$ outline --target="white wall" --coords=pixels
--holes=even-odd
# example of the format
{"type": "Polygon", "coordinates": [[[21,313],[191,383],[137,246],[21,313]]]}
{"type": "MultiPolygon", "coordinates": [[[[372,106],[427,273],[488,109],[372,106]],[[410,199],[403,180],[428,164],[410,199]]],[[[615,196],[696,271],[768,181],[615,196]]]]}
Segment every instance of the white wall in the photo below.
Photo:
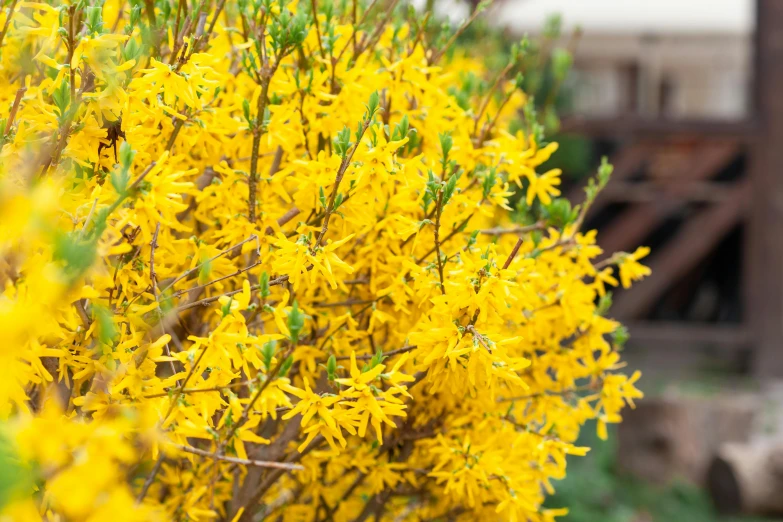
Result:
{"type": "Polygon", "coordinates": [[[588,31],[634,32],[713,32],[750,33],[754,28],[754,0],[503,0],[498,9],[497,18],[500,23],[514,29],[534,32],[540,28],[548,16],[555,13],[561,14],[566,27],[579,25],[588,31]]]}

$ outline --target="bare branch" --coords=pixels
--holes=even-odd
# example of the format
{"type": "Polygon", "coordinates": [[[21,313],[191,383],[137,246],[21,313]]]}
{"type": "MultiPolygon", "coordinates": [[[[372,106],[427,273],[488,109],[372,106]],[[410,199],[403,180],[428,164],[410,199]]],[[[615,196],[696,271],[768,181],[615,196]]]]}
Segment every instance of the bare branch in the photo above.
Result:
{"type": "Polygon", "coordinates": [[[286,470],[304,470],[303,465],[281,462],[277,462],[245,459],[237,458],[213,453],[190,446],[177,444],[170,444],[181,451],[201,456],[241,465],[286,470]]]}

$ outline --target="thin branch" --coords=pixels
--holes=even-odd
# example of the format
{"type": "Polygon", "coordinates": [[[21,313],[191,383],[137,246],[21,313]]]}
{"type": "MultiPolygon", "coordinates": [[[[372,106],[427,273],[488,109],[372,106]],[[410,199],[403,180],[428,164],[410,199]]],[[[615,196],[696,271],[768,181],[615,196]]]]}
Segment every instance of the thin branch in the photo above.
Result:
{"type": "MultiPolygon", "coordinates": [[[[158,312],[161,313],[160,304],[157,289],[157,279],[155,271],[154,257],[157,246],[157,242],[160,230],[160,222],[158,222],[150,244],[151,248],[150,253],[150,279],[151,291],[157,305],[158,312]]],[[[165,352],[168,357],[171,357],[171,353],[168,341],[165,345],[165,352]]],[[[177,373],[173,361],[169,360],[170,367],[173,375],[177,373]]],[[[165,335],[165,328],[162,322],[160,322],[161,332],[165,335]]],[[[176,381],[177,386],[180,386],[179,380],[176,381]]]]}
{"type": "Polygon", "coordinates": [[[507,402],[512,402],[522,400],[532,400],[547,396],[557,397],[560,396],[566,396],[574,394],[580,391],[594,390],[595,389],[593,385],[588,385],[586,386],[578,386],[558,391],[545,390],[536,393],[520,396],[515,396],[506,398],[502,397],[499,398],[495,401],[500,403],[507,402]]]}
{"type": "Polygon", "coordinates": [[[171,401],[166,414],[161,421],[161,425],[164,424],[173,411],[178,401],[178,400],[190,379],[206,353],[208,346],[205,345],[202,349],[198,357],[194,362],[184,380],[177,390],[171,401]]]}
{"type": "MultiPolygon", "coordinates": [[[[242,382],[206,388],[186,388],[181,390],[180,394],[189,394],[221,391],[227,389],[237,388],[249,385],[252,381],[242,381],[242,382]]],[[[152,394],[144,395],[145,399],[165,397],[169,395],[170,391],[162,392],[152,394]]]]}
{"type": "Polygon", "coordinates": [[[456,41],[459,37],[479,15],[481,11],[477,9],[471,15],[456,31],[442,49],[432,54],[429,63],[433,64],[437,63],[440,59],[456,41]]]}
{"type": "Polygon", "coordinates": [[[343,158],[336,176],[335,181],[324,217],[321,230],[315,244],[316,248],[322,245],[322,242],[328,230],[328,226],[330,218],[335,209],[335,203],[340,184],[356,150],[357,150],[366,131],[372,121],[374,115],[368,115],[363,125],[359,137],[349,153],[343,158]]]}
{"type": "MultiPolygon", "coordinates": [[[[12,0],[5,23],[0,34],[0,47],[2,45],[4,38],[7,33],[14,14],[16,5],[18,0],[12,0]]],[[[8,119],[11,121],[11,118],[8,119]]]]}
{"type": "MultiPolygon", "coordinates": [[[[417,345],[408,345],[386,352],[382,352],[382,357],[386,358],[390,357],[411,351],[417,348],[417,345]]],[[[355,358],[357,360],[368,360],[372,359],[376,355],[372,354],[365,354],[361,355],[356,355],[355,358]]],[[[335,358],[338,360],[350,360],[351,356],[340,356],[335,358]]]]}
{"type": "Polygon", "coordinates": [[[323,59],[326,60],[326,55],[322,43],[322,39],[318,19],[317,0],[311,0],[311,3],[313,15],[314,25],[318,42],[319,51],[323,59]]]}
{"type": "Polygon", "coordinates": [[[520,236],[508,257],[504,263],[503,268],[504,270],[508,268],[517,254],[524,240],[523,237],[520,236]]]}
{"type": "Polygon", "coordinates": [[[224,441],[221,445],[223,449],[236,433],[249,419],[249,415],[257,401],[271,382],[277,379],[280,370],[288,357],[293,350],[293,346],[290,346],[280,357],[278,362],[272,370],[267,372],[267,378],[255,393],[244,409],[240,417],[231,427],[224,441]]]}
{"type": "Polygon", "coordinates": [[[136,499],[136,503],[139,504],[143,501],[156,476],[159,471],[162,464],[165,459],[165,454],[161,451],[152,469],[143,486],[141,491],[136,499]]]}
{"type": "Polygon", "coordinates": [[[239,269],[232,273],[215,279],[203,284],[187,289],[179,290],[172,295],[172,298],[177,298],[184,294],[192,292],[198,292],[214,284],[234,277],[242,274],[261,264],[261,262],[257,262],[240,269],[239,269]]]}
{"type": "MultiPolygon", "coordinates": [[[[25,86],[17,90],[15,98],[4,129],[3,137],[7,137],[14,122],[22,99],[27,89],[25,86]]],[[[2,37],[5,31],[0,35],[0,46],[2,42],[2,37]]],[[[11,17],[10,13],[7,21],[8,23],[11,17]]],[[[14,4],[17,2],[14,0],[14,4]]]]}
{"type": "MultiPolygon", "coordinates": [[[[457,234],[461,232],[463,228],[469,221],[474,215],[471,214],[452,230],[446,237],[441,240],[441,244],[445,243],[455,236],[457,234]]],[[[417,264],[419,264],[437,250],[434,246],[432,249],[431,249],[421,257],[414,262],[417,264]]]]}
{"type": "Polygon", "coordinates": [[[91,222],[92,218],[98,202],[98,197],[93,202],[93,203],[80,232],[80,237],[84,237],[85,233],[86,233],[88,224],[91,222]]]}
{"type": "Polygon", "coordinates": [[[538,222],[527,226],[519,226],[507,228],[500,227],[478,230],[482,234],[492,236],[499,236],[509,234],[522,234],[546,229],[546,224],[542,222],[538,222]]]}
{"type": "Polygon", "coordinates": [[[265,461],[244,459],[221,455],[190,446],[177,444],[170,444],[181,451],[218,460],[246,466],[250,466],[293,471],[306,469],[302,465],[282,462],[265,461]]]}
{"type": "Polygon", "coordinates": [[[248,218],[251,223],[255,223],[256,219],[256,206],[258,174],[258,163],[260,143],[264,128],[264,117],[271,78],[277,68],[277,64],[271,69],[264,69],[262,72],[262,89],[257,104],[257,111],[252,143],[250,173],[248,185],[249,194],[248,201],[248,218]]]}
{"type": "Polygon", "coordinates": [[[597,272],[606,267],[619,263],[626,254],[621,252],[617,252],[610,257],[603,260],[595,264],[593,267],[597,272]]]}
{"type": "Polygon", "coordinates": [[[314,303],[310,306],[320,308],[349,307],[355,305],[362,305],[367,304],[374,303],[378,301],[383,298],[377,298],[379,299],[357,300],[350,300],[339,302],[327,303],[329,302],[318,303],[320,302],[314,303]]]}
{"type": "MultiPolygon", "coordinates": [[[[301,210],[294,206],[285,213],[284,215],[277,219],[277,225],[281,226],[285,225],[301,213],[301,210]]],[[[268,236],[274,234],[274,231],[270,225],[265,231],[268,236]]]]}
{"type": "Polygon", "coordinates": [[[474,135],[477,135],[480,123],[480,121],[488,107],[494,93],[497,88],[505,79],[507,75],[513,67],[515,63],[509,63],[495,79],[480,107],[478,112],[474,118],[475,122],[474,127],[474,135]]]}
{"type": "MultiPolygon", "coordinates": [[[[254,519],[254,513],[246,507],[250,506],[257,505],[270,488],[278,481],[283,474],[285,470],[280,469],[276,469],[271,472],[253,493],[252,497],[245,503],[244,512],[239,517],[239,522],[249,522],[254,519]]],[[[296,451],[292,451],[283,461],[293,463],[297,462],[311,451],[321,446],[326,441],[322,435],[317,435],[302,452],[296,451]]]]}
{"type": "Polygon", "coordinates": [[[214,256],[200,263],[194,267],[184,272],[160,291],[164,293],[172,287],[178,282],[186,278],[200,269],[204,264],[208,264],[240,247],[250,241],[257,240],[257,235],[251,235],[250,237],[220,252],[214,256]]]}
{"type": "MultiPolygon", "coordinates": [[[[229,297],[237,294],[243,291],[243,287],[235,290],[189,303],[174,309],[173,313],[177,314],[192,308],[200,306],[207,306],[216,301],[221,297],[225,296],[229,297]]],[[[269,286],[276,286],[284,284],[288,281],[289,277],[288,275],[284,275],[269,281],[269,286]]],[[[251,291],[260,289],[260,284],[250,286],[251,291]]]]}
{"type": "MultiPolygon", "coordinates": [[[[377,24],[376,28],[370,37],[369,37],[365,43],[365,36],[364,34],[358,48],[359,49],[354,51],[351,62],[355,62],[360,55],[373,46],[383,33],[383,29],[387,26],[388,21],[399,0],[392,0],[389,4],[385,13],[383,21],[377,24]]],[[[349,44],[347,42],[343,52],[348,48],[349,44]]],[[[341,52],[340,56],[338,56],[338,62],[343,53],[341,52]]]]}
{"type": "Polygon", "coordinates": [[[488,352],[492,353],[492,350],[487,342],[485,337],[477,331],[475,327],[471,324],[466,328],[473,336],[488,352]]]}
{"type": "Polygon", "coordinates": [[[434,235],[434,239],[437,265],[441,291],[444,296],[446,293],[444,281],[443,264],[441,253],[441,245],[439,236],[444,192],[440,190],[436,208],[436,215],[434,235]]]}

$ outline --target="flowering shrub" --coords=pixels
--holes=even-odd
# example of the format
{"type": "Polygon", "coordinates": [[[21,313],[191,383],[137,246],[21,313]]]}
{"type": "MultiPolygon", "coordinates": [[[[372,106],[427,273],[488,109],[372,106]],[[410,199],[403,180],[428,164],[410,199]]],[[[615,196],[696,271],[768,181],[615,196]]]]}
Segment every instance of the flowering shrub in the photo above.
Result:
{"type": "MultiPolygon", "coordinates": [[[[1,415],[0,502],[3,520],[281,520],[287,521],[472,520],[548,521],[565,511],[540,508],[552,480],[564,477],[567,457],[588,451],[573,444],[586,420],[598,419],[599,434],[619,419],[623,405],[640,395],[631,378],[617,372],[624,330],[606,315],[610,301],[605,286],[628,285],[648,272],[638,261],[647,251],[614,255],[600,262],[595,232],[579,231],[586,211],[612,171],[604,163],[579,207],[557,198],[560,171],[535,172],[558,146],[547,143],[530,102],[509,70],[488,75],[479,58],[454,49],[453,42],[466,26],[440,32],[392,2],[282,3],[275,0],[48,2],[7,0],[0,21],[0,249],[1,415]]],[[[511,65],[521,58],[523,44],[511,52],[511,65]]]]}

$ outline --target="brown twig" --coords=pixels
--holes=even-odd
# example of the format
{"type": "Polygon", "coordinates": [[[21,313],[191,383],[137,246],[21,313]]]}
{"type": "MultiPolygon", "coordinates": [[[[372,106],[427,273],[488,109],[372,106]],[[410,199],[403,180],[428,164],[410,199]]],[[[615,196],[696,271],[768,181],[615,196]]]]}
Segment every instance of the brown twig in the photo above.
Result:
{"type": "Polygon", "coordinates": [[[255,125],[253,132],[253,138],[251,156],[250,174],[248,182],[249,191],[248,204],[248,218],[251,223],[255,223],[256,219],[256,206],[258,174],[258,163],[260,143],[264,128],[264,117],[271,78],[277,67],[277,63],[272,69],[263,68],[262,73],[262,89],[257,102],[257,111],[255,125]]]}
{"type": "Polygon", "coordinates": [[[362,305],[367,304],[374,303],[381,299],[380,297],[379,299],[357,300],[350,300],[339,302],[335,302],[331,303],[327,302],[320,303],[320,302],[313,303],[311,306],[319,308],[349,307],[355,305],[362,305]]]}
{"type": "MultiPolygon", "coordinates": [[[[466,218],[449,233],[441,242],[442,244],[448,241],[463,230],[460,230],[466,225],[473,216],[472,214],[466,218]]],[[[435,246],[426,253],[415,261],[416,264],[419,264],[436,251],[435,246]]]]}
{"type": "Polygon", "coordinates": [[[546,225],[542,221],[534,224],[526,226],[519,226],[508,228],[499,227],[479,230],[481,234],[493,236],[499,236],[507,234],[522,234],[545,229],[546,225]]]}
{"type": "MultiPolygon", "coordinates": [[[[14,122],[23,96],[27,89],[26,87],[21,87],[23,88],[18,89],[4,129],[3,136],[7,137],[14,122]]],[[[2,41],[2,34],[0,34],[0,45],[2,41]]],[[[10,14],[9,19],[10,21],[10,14]]]]}
{"type": "Polygon", "coordinates": [[[279,462],[255,460],[244,459],[221,455],[190,446],[177,444],[170,445],[184,452],[232,463],[242,465],[293,471],[294,470],[304,470],[304,467],[298,464],[279,462]]]}
{"type": "MultiPolygon", "coordinates": [[[[221,386],[217,386],[206,388],[186,388],[181,390],[180,394],[190,394],[220,391],[227,389],[229,389],[247,386],[253,381],[241,381],[243,382],[229,384],[221,386]]],[[[144,395],[145,399],[165,397],[169,395],[169,391],[165,392],[161,392],[152,394],[144,395]]]]}
{"type": "MultiPolygon", "coordinates": [[[[157,289],[157,279],[155,271],[154,257],[157,246],[157,242],[160,230],[160,222],[158,222],[150,244],[150,281],[151,291],[157,305],[158,312],[161,313],[160,304],[157,289]]],[[[166,356],[171,357],[171,353],[168,341],[165,345],[166,356]]],[[[173,361],[169,360],[170,366],[173,375],[177,374],[173,361]]],[[[161,322],[161,332],[165,335],[165,329],[161,322]]],[[[175,381],[179,387],[179,380],[175,381]]]]}
{"type": "Polygon", "coordinates": [[[187,289],[177,291],[172,295],[172,299],[191,292],[198,292],[214,284],[234,277],[242,274],[261,264],[261,262],[256,262],[243,268],[239,269],[232,273],[215,279],[194,287],[187,289]]]}
{"type": "Polygon", "coordinates": [[[194,267],[184,272],[161,290],[162,294],[172,287],[178,282],[186,278],[200,269],[205,264],[210,263],[223,256],[230,253],[250,241],[257,240],[257,235],[251,235],[250,237],[220,252],[214,256],[200,263],[194,267]]]}
{"type": "MultiPolygon", "coordinates": [[[[250,506],[257,505],[270,488],[276,483],[286,470],[274,469],[270,473],[254,492],[251,498],[245,503],[245,507],[250,506]]],[[[302,452],[296,451],[291,452],[283,461],[291,464],[297,462],[306,455],[323,444],[326,441],[322,435],[317,435],[302,452]]],[[[248,509],[244,509],[243,513],[239,518],[238,522],[249,522],[254,519],[254,513],[248,509]]]]}
{"type": "Polygon", "coordinates": [[[500,403],[505,402],[511,402],[523,400],[532,400],[547,396],[551,396],[555,397],[560,396],[565,396],[574,394],[580,391],[585,391],[595,389],[591,384],[586,386],[579,386],[558,391],[545,390],[535,393],[521,396],[507,397],[509,398],[500,397],[495,401],[500,403]]]}
{"type": "Polygon", "coordinates": [[[491,87],[483,100],[478,112],[474,118],[475,122],[474,127],[474,135],[477,135],[481,119],[488,107],[494,93],[497,88],[505,79],[507,75],[513,67],[515,63],[509,63],[495,79],[491,87]]]}
{"type": "Polygon", "coordinates": [[[12,0],[5,23],[0,34],[0,46],[1,46],[10,26],[11,21],[15,12],[15,8],[18,0],[12,0]]]}
{"type": "MultiPolygon", "coordinates": [[[[415,345],[408,345],[383,353],[381,357],[386,358],[390,357],[411,351],[418,347],[415,345]]],[[[376,355],[372,354],[365,354],[361,355],[356,355],[355,358],[357,360],[368,360],[372,359],[376,355]]],[[[337,360],[349,360],[352,358],[349,356],[340,356],[335,358],[337,360]]]]}
{"type": "Polygon", "coordinates": [[[430,64],[436,64],[439,60],[455,42],[459,37],[470,25],[478,16],[481,12],[479,10],[475,10],[471,15],[457,30],[447,42],[442,49],[431,54],[429,61],[430,64]]]}
{"type": "Polygon", "coordinates": [[[322,43],[320,28],[318,19],[317,0],[311,0],[311,4],[315,29],[318,42],[319,51],[323,59],[326,60],[326,55],[322,43]]]}
{"type": "Polygon", "coordinates": [[[147,478],[139,494],[136,499],[136,503],[140,504],[146,496],[147,493],[153,482],[155,477],[160,469],[162,464],[165,459],[165,454],[161,451],[152,469],[150,474],[147,478]]]}
{"type": "Polygon", "coordinates": [[[362,125],[361,132],[355,144],[342,160],[335,178],[335,182],[332,190],[327,208],[324,216],[321,230],[315,244],[316,248],[321,246],[329,225],[330,218],[335,209],[335,203],[340,184],[355,152],[361,143],[361,140],[372,121],[373,115],[369,114],[362,125]]]}
{"type": "Polygon", "coordinates": [[[446,293],[444,281],[443,264],[441,253],[441,245],[439,236],[444,192],[441,190],[439,194],[436,209],[434,237],[435,248],[437,265],[440,283],[440,288],[443,295],[447,294],[446,293]]]}
{"type": "Polygon", "coordinates": [[[487,342],[485,337],[477,331],[475,327],[471,324],[467,326],[466,330],[470,332],[473,336],[488,352],[492,353],[492,350],[487,342]]]}

